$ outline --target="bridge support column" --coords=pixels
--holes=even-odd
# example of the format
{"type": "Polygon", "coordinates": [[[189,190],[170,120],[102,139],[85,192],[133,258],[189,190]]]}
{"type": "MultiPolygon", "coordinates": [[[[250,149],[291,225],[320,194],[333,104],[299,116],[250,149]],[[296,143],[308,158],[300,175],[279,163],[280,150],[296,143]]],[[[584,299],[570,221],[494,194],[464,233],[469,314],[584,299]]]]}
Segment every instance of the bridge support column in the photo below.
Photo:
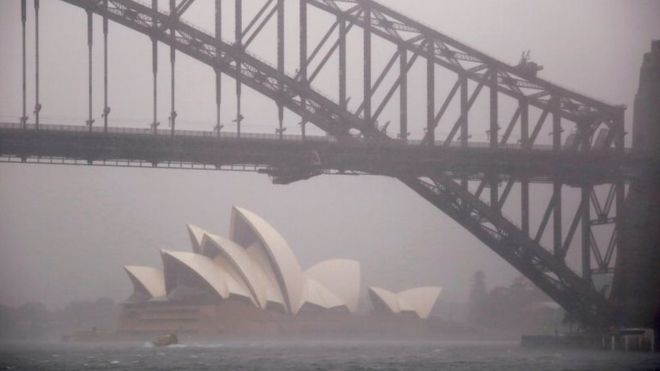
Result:
{"type": "MultiPolygon", "coordinates": [[[[108,129],[108,120],[110,112],[110,108],[108,105],[108,44],[109,24],[107,16],[103,16],[103,32],[104,54],[104,107],[102,116],[104,121],[104,133],[107,133],[108,129]]],[[[108,7],[108,0],[103,0],[103,4],[106,11],[108,7]]]]}
{"type": "MultiPolygon", "coordinates": [[[[158,105],[158,46],[156,36],[157,31],[158,33],[158,24],[155,14],[152,19],[152,33],[151,37],[152,43],[152,63],[153,85],[153,121],[151,126],[154,134],[157,134],[159,124],[158,120],[158,111],[157,113],[158,105]]],[[[156,14],[158,11],[158,5],[157,0],[152,0],[152,11],[156,14]]]]}
{"type": "MultiPolygon", "coordinates": [[[[285,69],[285,15],[284,0],[277,0],[277,27],[278,43],[277,54],[278,72],[283,74],[285,69]]],[[[279,126],[277,132],[281,140],[283,138],[285,130],[284,125],[284,107],[282,102],[277,101],[278,111],[279,126]]]]}
{"type": "MultiPolygon", "coordinates": [[[[308,70],[307,72],[308,64],[307,60],[308,52],[308,38],[307,5],[307,0],[300,0],[299,5],[299,21],[300,25],[299,50],[299,57],[300,59],[299,64],[301,80],[302,84],[306,86],[308,85],[308,70]]],[[[306,125],[307,123],[305,118],[301,116],[301,133],[304,141],[306,138],[306,125]]],[[[307,103],[302,99],[303,107],[307,103]]]]}
{"type": "Polygon", "coordinates": [[[172,18],[171,22],[170,31],[171,46],[170,49],[171,75],[171,111],[169,120],[170,122],[171,136],[175,136],[177,113],[175,107],[175,78],[176,74],[175,65],[176,50],[174,44],[175,46],[175,23],[174,19],[176,12],[176,5],[175,0],[170,0],[170,14],[172,18]]]}
{"type": "Polygon", "coordinates": [[[88,119],[86,123],[90,132],[92,131],[94,122],[93,117],[92,107],[93,99],[93,73],[92,69],[93,61],[93,57],[92,53],[93,49],[93,14],[91,10],[87,10],[87,23],[88,65],[88,119]]]}
{"type": "MultiPolygon", "coordinates": [[[[242,83],[240,78],[241,62],[240,56],[236,60],[237,75],[236,82],[236,119],[235,119],[237,131],[237,138],[241,139],[241,123],[243,119],[241,108],[242,83]]],[[[235,43],[238,51],[242,54],[242,35],[243,31],[242,20],[242,0],[235,0],[235,43]]]]}
{"type": "Polygon", "coordinates": [[[563,249],[562,216],[562,181],[555,181],[553,184],[553,231],[553,248],[555,256],[563,259],[565,255],[563,249]]]}
{"type": "Polygon", "coordinates": [[[497,148],[499,141],[499,118],[498,85],[499,85],[498,78],[498,72],[494,68],[491,72],[490,83],[490,127],[488,133],[491,148],[497,148]]]}
{"type": "Polygon", "coordinates": [[[467,76],[461,75],[459,78],[461,82],[460,91],[460,102],[461,116],[460,118],[461,122],[460,126],[461,146],[463,147],[467,147],[469,138],[468,121],[469,112],[468,89],[468,81],[467,76]]]}
{"type": "Polygon", "coordinates": [[[400,60],[400,106],[400,132],[399,137],[403,142],[407,142],[409,134],[408,131],[408,57],[407,50],[404,46],[399,46],[400,60]]]}
{"type": "MultiPolygon", "coordinates": [[[[620,258],[628,243],[627,240],[627,235],[625,225],[627,219],[626,204],[626,183],[622,180],[618,180],[615,185],[615,198],[616,218],[615,222],[616,248],[617,259],[620,258]]],[[[660,316],[660,309],[658,313],[660,316]]]]}
{"type": "Polygon", "coordinates": [[[490,174],[488,181],[489,181],[490,195],[490,205],[496,213],[500,213],[501,211],[499,205],[499,180],[497,174],[493,173],[494,174],[490,174]]]}
{"type": "Polygon", "coordinates": [[[626,134],[625,127],[625,113],[627,107],[623,106],[619,108],[616,119],[616,124],[615,124],[617,132],[615,138],[615,146],[618,152],[621,153],[625,152],[625,138],[626,134]]]}
{"type": "MultiPolygon", "coordinates": [[[[218,137],[220,137],[222,128],[221,119],[222,91],[222,74],[216,67],[215,71],[216,83],[215,81],[216,92],[216,123],[215,130],[218,137]]],[[[215,0],[215,28],[217,61],[220,62],[221,59],[220,46],[222,38],[222,0],[215,0]]]]}
{"type": "Polygon", "coordinates": [[[520,99],[519,101],[520,113],[521,111],[520,118],[521,138],[520,142],[521,148],[526,149],[530,149],[529,136],[529,108],[528,104],[524,99],[520,99]]]}
{"type": "Polygon", "coordinates": [[[40,88],[39,83],[40,82],[39,77],[39,14],[40,0],[34,0],[35,20],[35,106],[34,110],[35,118],[35,126],[37,130],[39,130],[40,120],[40,114],[41,108],[39,92],[40,88]]]}
{"type": "Polygon", "coordinates": [[[363,75],[364,117],[365,124],[368,127],[374,126],[371,115],[372,113],[372,69],[371,36],[372,32],[371,19],[372,15],[369,3],[364,3],[364,24],[365,22],[363,38],[363,75]]]}
{"type": "Polygon", "coordinates": [[[346,69],[347,67],[347,58],[346,39],[347,35],[346,22],[342,17],[338,17],[337,21],[339,25],[339,103],[342,109],[346,110],[347,106],[347,81],[346,83],[347,73],[346,69]]]}
{"type": "Polygon", "coordinates": [[[525,177],[521,180],[521,228],[523,232],[525,237],[530,238],[530,209],[529,186],[529,179],[525,177]]]}
{"type": "Polygon", "coordinates": [[[26,129],[27,127],[27,120],[26,91],[27,88],[26,83],[26,31],[27,9],[27,0],[21,0],[21,14],[22,36],[22,115],[20,119],[23,128],[26,129]]]}
{"type": "Polygon", "coordinates": [[[427,58],[427,131],[426,135],[430,146],[435,146],[435,63],[432,57],[435,52],[435,45],[429,42],[428,49],[429,56],[427,58]]]}
{"type": "Polygon", "coordinates": [[[582,232],[581,250],[582,268],[582,277],[586,282],[591,282],[592,269],[591,264],[591,203],[590,199],[593,189],[589,186],[583,186],[581,190],[581,208],[582,214],[581,218],[582,232]]]}
{"type": "MultiPolygon", "coordinates": [[[[460,89],[460,137],[461,146],[467,149],[469,138],[469,130],[468,125],[470,105],[469,101],[468,80],[467,75],[459,75],[460,89]]],[[[468,175],[466,174],[462,176],[461,185],[464,190],[468,190],[469,186],[469,182],[468,175]]],[[[451,145],[450,141],[447,145],[451,145]]]]}
{"type": "Polygon", "coordinates": [[[560,112],[561,106],[561,101],[560,97],[554,97],[553,101],[554,101],[552,109],[553,109],[552,115],[553,119],[553,130],[552,134],[553,142],[553,151],[561,151],[562,147],[562,134],[563,130],[561,124],[561,116],[560,112]]]}

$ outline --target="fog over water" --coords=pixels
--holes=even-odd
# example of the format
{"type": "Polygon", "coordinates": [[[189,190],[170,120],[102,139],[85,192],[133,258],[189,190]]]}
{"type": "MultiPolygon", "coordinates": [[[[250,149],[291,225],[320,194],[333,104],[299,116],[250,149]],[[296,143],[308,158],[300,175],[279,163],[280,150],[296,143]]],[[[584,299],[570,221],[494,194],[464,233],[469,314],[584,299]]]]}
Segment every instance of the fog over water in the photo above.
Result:
{"type": "Polygon", "coordinates": [[[260,341],[183,345],[166,349],[143,346],[57,346],[34,345],[23,347],[10,347],[0,353],[0,367],[9,366],[13,369],[26,370],[36,369],[51,370],[70,369],[76,367],[98,370],[159,370],[163,368],[193,370],[374,370],[437,370],[460,371],[474,370],[513,371],[544,370],[592,370],[607,371],[630,370],[654,370],[660,367],[660,359],[649,354],[634,353],[625,355],[605,352],[545,351],[520,350],[516,344],[506,343],[431,343],[401,342],[335,342],[313,341],[302,344],[282,342],[272,343],[260,341]]]}
{"type": "MultiPolygon", "coordinates": [[[[158,249],[189,250],[185,224],[192,223],[223,235],[228,231],[231,205],[237,205],[258,213],[275,226],[288,241],[304,267],[329,258],[348,258],[361,261],[364,285],[375,284],[395,290],[422,285],[443,286],[442,301],[466,302],[472,274],[480,268],[486,273],[488,285],[507,285],[518,273],[449,218],[395,179],[368,176],[320,177],[286,186],[273,186],[266,176],[256,174],[0,164],[0,304],[13,306],[36,300],[56,309],[73,300],[89,300],[107,296],[119,302],[129,296],[131,287],[121,268],[124,264],[160,266],[158,249]]],[[[642,57],[649,49],[651,40],[660,36],[660,2],[652,0],[542,0],[468,1],[386,0],[380,1],[471,46],[513,65],[523,50],[531,49],[533,59],[546,67],[541,77],[611,103],[627,105],[629,126],[642,57]]],[[[86,118],[86,47],[85,16],[81,10],[55,0],[42,1],[42,101],[44,122],[82,124],[86,118]]],[[[146,128],[151,119],[151,65],[149,39],[115,24],[111,25],[111,118],[125,126],[146,128]]],[[[15,122],[20,114],[20,0],[1,0],[0,5],[0,122],[15,122]]],[[[211,130],[215,116],[213,74],[209,68],[178,54],[177,110],[182,129],[211,130]]],[[[275,105],[248,91],[244,101],[247,131],[272,133],[275,126],[275,105]]],[[[169,112],[168,51],[161,46],[160,120],[165,123],[169,112]]],[[[212,29],[212,1],[199,0],[184,18],[206,29],[212,29]]],[[[100,18],[96,18],[95,114],[102,111],[100,67],[100,18]]],[[[226,78],[223,122],[230,122],[234,113],[233,83],[226,78]]],[[[287,70],[293,72],[298,58],[295,48],[287,53],[287,70]]],[[[33,85],[32,49],[28,49],[28,85],[33,85]]],[[[287,125],[292,134],[297,133],[297,118],[287,113],[287,125]]],[[[424,86],[413,86],[411,90],[423,95],[424,86]]],[[[312,32],[324,32],[321,19],[312,32]]],[[[31,46],[33,23],[29,23],[28,41],[31,46]]],[[[35,103],[30,92],[28,108],[35,103]]],[[[411,115],[423,117],[423,109],[411,115]]],[[[422,132],[418,124],[413,135],[422,132]]],[[[29,22],[33,21],[30,1],[29,22]]],[[[334,91],[331,85],[322,91],[334,91]]]]}

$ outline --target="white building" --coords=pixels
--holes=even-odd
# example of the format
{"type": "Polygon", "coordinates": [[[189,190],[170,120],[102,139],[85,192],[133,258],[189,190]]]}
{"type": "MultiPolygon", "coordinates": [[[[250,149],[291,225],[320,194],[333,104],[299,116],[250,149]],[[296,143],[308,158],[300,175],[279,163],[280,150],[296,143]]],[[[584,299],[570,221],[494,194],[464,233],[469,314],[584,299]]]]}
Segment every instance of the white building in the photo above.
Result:
{"type": "MultiPolygon", "coordinates": [[[[154,330],[196,328],[203,328],[210,323],[236,318],[250,318],[256,322],[268,322],[275,314],[324,313],[354,313],[358,311],[361,285],[360,263],[350,260],[328,260],[303,270],[287,242],[272,226],[259,216],[245,209],[234,207],[232,211],[229,238],[210,233],[199,227],[187,225],[192,251],[175,251],[161,250],[163,269],[127,265],[125,269],[134,287],[134,292],[125,304],[120,326],[126,329],[145,327],[154,330]]],[[[441,290],[437,288],[423,288],[408,290],[398,294],[372,287],[369,291],[375,310],[393,313],[414,313],[420,318],[427,318],[441,290]]]]}

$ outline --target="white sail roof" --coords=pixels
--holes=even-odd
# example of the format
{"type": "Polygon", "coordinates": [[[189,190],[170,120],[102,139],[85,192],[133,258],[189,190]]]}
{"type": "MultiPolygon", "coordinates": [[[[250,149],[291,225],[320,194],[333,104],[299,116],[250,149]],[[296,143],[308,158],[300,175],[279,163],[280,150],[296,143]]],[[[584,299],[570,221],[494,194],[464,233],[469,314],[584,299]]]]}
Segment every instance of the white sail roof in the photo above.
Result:
{"type": "Polygon", "coordinates": [[[272,226],[259,216],[245,209],[234,207],[232,213],[230,235],[231,239],[244,247],[248,247],[259,241],[258,246],[265,251],[272,267],[280,289],[290,312],[296,314],[302,304],[302,299],[305,281],[303,273],[297,260],[286,241],[272,226]]]}
{"type": "Polygon", "coordinates": [[[374,287],[370,287],[369,291],[373,304],[375,308],[383,308],[392,313],[396,313],[411,312],[416,314],[420,318],[424,319],[428,318],[433,307],[442,289],[438,287],[423,287],[406,290],[396,294],[384,289],[374,287]]]}
{"type": "Polygon", "coordinates": [[[442,290],[440,287],[422,287],[407,290],[397,294],[400,303],[404,302],[409,304],[411,308],[415,311],[420,318],[424,319],[428,318],[434,305],[442,290]]]}
{"type": "Polygon", "coordinates": [[[258,271],[261,269],[256,262],[254,262],[246,250],[234,242],[226,238],[208,233],[205,233],[202,244],[202,253],[210,258],[221,256],[229,262],[240,277],[240,279],[250,291],[255,301],[260,308],[265,308],[267,303],[266,289],[263,280],[263,273],[258,271]]]}
{"type": "Polygon", "coordinates": [[[333,309],[343,307],[348,308],[345,303],[332,292],[324,286],[315,280],[307,277],[301,307],[308,304],[325,309],[333,309]]]}
{"type": "MultiPolygon", "coordinates": [[[[220,262],[212,260],[202,255],[186,252],[175,252],[162,250],[162,255],[164,260],[168,258],[180,264],[194,273],[205,282],[222,298],[226,299],[233,295],[240,296],[245,298],[252,299],[252,297],[247,289],[241,283],[237,282],[220,262]]],[[[167,293],[171,292],[174,288],[176,272],[169,271],[168,264],[164,264],[166,268],[165,273],[165,281],[167,293]]]]}
{"type": "Polygon", "coordinates": [[[201,248],[203,237],[205,232],[202,228],[188,223],[187,228],[193,252],[197,253],[201,253],[201,248]]]}
{"type": "Polygon", "coordinates": [[[156,268],[140,266],[125,266],[124,268],[132,282],[136,291],[140,291],[152,298],[162,297],[166,294],[165,285],[164,274],[162,270],[156,268]]]}
{"type": "MultiPolygon", "coordinates": [[[[326,309],[342,308],[352,312],[358,311],[361,282],[360,264],[356,261],[337,259],[319,263],[303,272],[296,257],[283,237],[264,219],[245,209],[234,207],[231,216],[230,239],[212,234],[194,225],[187,226],[193,252],[174,252],[163,250],[161,254],[165,268],[164,272],[153,268],[129,266],[125,268],[135,287],[134,297],[130,299],[138,301],[167,295],[169,299],[175,300],[206,295],[209,290],[225,300],[235,295],[247,299],[261,309],[276,308],[295,314],[304,306],[326,309]]],[[[369,287],[369,293],[375,307],[393,313],[411,312],[422,318],[427,318],[441,291],[440,287],[424,287],[407,290],[397,294],[377,287],[369,287]]]]}
{"type": "Polygon", "coordinates": [[[247,253],[258,268],[255,271],[256,275],[265,294],[266,302],[266,307],[268,307],[268,303],[273,304],[277,307],[286,310],[287,306],[285,303],[284,298],[277,282],[276,276],[269,258],[263,248],[259,246],[260,242],[257,241],[251,246],[246,249],[247,253]]]}
{"type": "Polygon", "coordinates": [[[256,307],[260,307],[260,305],[254,297],[248,287],[243,278],[243,276],[236,268],[234,264],[223,255],[218,255],[213,261],[218,267],[228,275],[227,279],[227,283],[230,295],[238,295],[249,299],[256,307]]]}
{"type": "Polygon", "coordinates": [[[360,265],[357,261],[337,259],[322,262],[306,270],[305,275],[321,284],[339,298],[352,313],[358,310],[361,280],[360,265]]]}
{"type": "Polygon", "coordinates": [[[387,290],[375,287],[369,287],[369,293],[373,304],[375,308],[381,307],[387,310],[392,313],[400,313],[397,295],[387,290]]]}

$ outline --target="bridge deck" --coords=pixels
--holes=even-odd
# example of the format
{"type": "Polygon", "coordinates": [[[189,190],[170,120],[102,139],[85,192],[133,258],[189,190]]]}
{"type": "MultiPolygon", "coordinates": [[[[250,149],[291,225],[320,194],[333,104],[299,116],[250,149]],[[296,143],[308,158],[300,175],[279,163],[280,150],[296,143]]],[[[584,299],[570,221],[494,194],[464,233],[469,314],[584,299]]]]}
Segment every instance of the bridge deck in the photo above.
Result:
{"type": "Polygon", "coordinates": [[[358,139],[348,142],[339,142],[329,137],[309,136],[305,137],[286,135],[281,138],[277,135],[243,133],[239,139],[234,133],[177,130],[173,137],[169,130],[154,131],[147,129],[111,127],[105,133],[102,127],[94,127],[91,132],[84,126],[60,125],[41,125],[39,131],[29,124],[25,130],[20,124],[0,123],[0,161],[102,165],[111,166],[184,168],[214,170],[259,171],[278,169],[324,173],[348,173],[355,172],[399,176],[403,175],[424,176],[442,172],[477,178],[484,174],[497,174],[503,177],[527,178],[537,183],[560,179],[567,184],[598,184],[622,177],[628,179],[636,177],[644,163],[643,159],[629,152],[623,154],[606,151],[579,152],[567,150],[556,152],[549,146],[536,146],[531,149],[524,149],[514,144],[493,148],[486,143],[472,143],[466,148],[457,143],[449,147],[437,146],[423,146],[413,141],[378,143],[358,139]]]}

